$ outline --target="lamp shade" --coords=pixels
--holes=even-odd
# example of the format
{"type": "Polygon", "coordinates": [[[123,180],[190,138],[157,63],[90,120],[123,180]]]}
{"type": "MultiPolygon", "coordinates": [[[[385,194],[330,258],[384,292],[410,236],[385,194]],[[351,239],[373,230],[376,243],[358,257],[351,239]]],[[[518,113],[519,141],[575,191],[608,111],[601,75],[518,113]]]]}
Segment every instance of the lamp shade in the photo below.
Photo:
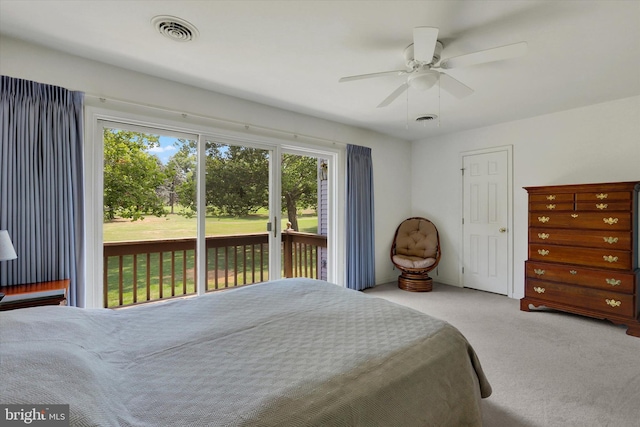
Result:
{"type": "Polygon", "coordinates": [[[9,234],[7,230],[0,230],[0,261],[12,260],[17,258],[17,255],[11,241],[9,234]]]}

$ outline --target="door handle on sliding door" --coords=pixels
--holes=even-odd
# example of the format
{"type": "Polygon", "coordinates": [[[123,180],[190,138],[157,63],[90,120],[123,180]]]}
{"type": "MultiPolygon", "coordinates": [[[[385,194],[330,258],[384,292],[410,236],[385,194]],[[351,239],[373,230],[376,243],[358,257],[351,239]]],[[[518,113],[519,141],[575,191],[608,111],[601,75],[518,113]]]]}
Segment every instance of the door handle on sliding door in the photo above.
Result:
{"type": "Polygon", "coordinates": [[[267,231],[269,232],[273,231],[274,235],[272,236],[277,237],[277,218],[278,217],[274,216],[274,221],[272,222],[267,222],[267,231]]]}

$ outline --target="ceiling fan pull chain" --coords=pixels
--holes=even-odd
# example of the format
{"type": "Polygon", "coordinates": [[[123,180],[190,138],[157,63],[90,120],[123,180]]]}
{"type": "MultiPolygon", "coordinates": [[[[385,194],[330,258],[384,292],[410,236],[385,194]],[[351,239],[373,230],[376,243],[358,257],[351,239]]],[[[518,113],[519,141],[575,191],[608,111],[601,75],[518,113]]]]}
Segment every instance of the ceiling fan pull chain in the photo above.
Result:
{"type": "Polygon", "coordinates": [[[438,79],[438,121],[437,126],[440,127],[441,121],[441,86],[440,79],[438,79]]]}
{"type": "Polygon", "coordinates": [[[409,124],[408,126],[409,120],[409,88],[407,88],[406,93],[406,120],[405,129],[408,130],[409,128],[409,124]]]}

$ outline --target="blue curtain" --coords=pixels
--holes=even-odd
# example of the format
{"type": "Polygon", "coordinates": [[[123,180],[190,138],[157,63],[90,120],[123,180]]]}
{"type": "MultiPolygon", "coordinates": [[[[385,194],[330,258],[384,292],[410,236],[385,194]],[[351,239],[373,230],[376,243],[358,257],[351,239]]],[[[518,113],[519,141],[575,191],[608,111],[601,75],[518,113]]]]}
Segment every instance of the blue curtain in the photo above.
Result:
{"type": "Polygon", "coordinates": [[[0,262],[0,283],[10,285],[70,279],[68,305],[84,306],[84,240],[82,143],[84,93],[1,75],[0,100],[0,229],[8,230],[18,256],[16,260],[0,262]]]}
{"type": "Polygon", "coordinates": [[[375,286],[375,251],[373,173],[371,149],[366,147],[347,145],[346,173],[346,286],[351,289],[360,290],[375,286]]]}

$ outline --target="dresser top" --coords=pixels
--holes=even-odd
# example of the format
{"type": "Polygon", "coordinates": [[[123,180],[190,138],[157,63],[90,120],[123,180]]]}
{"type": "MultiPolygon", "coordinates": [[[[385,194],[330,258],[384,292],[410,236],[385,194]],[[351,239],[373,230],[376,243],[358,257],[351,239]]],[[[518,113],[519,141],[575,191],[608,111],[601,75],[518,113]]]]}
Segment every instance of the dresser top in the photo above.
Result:
{"type": "Polygon", "coordinates": [[[640,191],[640,181],[632,181],[628,182],[600,183],[583,184],[563,185],[534,186],[522,187],[530,193],[542,193],[550,191],[561,193],[563,192],[568,193],[580,192],[599,191],[605,190],[610,191],[640,191]]]}

